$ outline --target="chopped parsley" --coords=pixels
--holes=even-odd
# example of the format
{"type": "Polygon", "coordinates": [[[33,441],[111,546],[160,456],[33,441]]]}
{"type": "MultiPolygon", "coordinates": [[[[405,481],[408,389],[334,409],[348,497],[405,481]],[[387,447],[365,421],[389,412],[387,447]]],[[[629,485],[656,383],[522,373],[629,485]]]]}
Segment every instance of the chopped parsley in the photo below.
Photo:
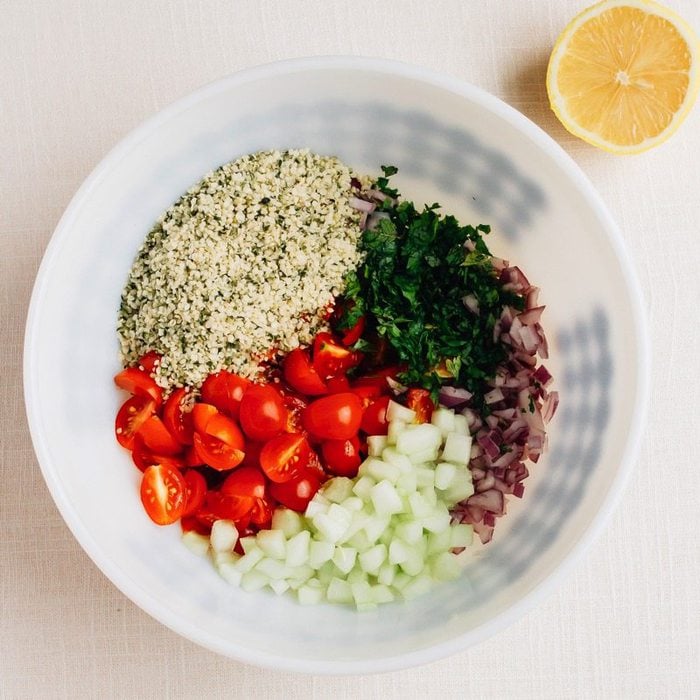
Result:
{"type": "Polygon", "coordinates": [[[382,166],[383,175],[374,185],[387,196],[376,224],[364,231],[360,246],[365,258],[363,265],[346,277],[345,310],[339,328],[351,328],[361,315],[365,315],[367,331],[362,342],[364,351],[373,338],[390,346],[395,360],[407,369],[398,378],[410,386],[421,386],[436,394],[442,384],[452,383],[474,392],[476,400],[483,395],[485,381],[494,376],[497,366],[507,358],[507,349],[501,341],[493,338],[494,325],[506,305],[522,310],[524,304],[521,297],[503,288],[491,263],[491,254],[482,236],[490,232],[489,225],[462,226],[454,216],[441,214],[437,203],[419,210],[409,201],[397,202],[398,192],[389,186],[389,178],[397,168],[382,166]],[[468,311],[462,299],[471,294],[478,303],[479,314],[468,311]],[[471,252],[465,246],[465,241],[473,241],[474,248],[471,252]]]}

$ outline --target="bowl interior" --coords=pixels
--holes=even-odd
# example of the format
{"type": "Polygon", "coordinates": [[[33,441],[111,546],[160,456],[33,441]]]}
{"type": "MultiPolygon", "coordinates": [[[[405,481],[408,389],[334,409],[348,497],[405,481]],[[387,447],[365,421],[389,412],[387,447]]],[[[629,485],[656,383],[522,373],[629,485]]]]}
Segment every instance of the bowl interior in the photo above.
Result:
{"type": "Polygon", "coordinates": [[[123,592],[166,625],[210,648],[250,662],[317,672],[370,671],[404,666],[436,658],[480,638],[514,618],[541,585],[553,576],[608,506],[629,456],[630,430],[638,422],[643,364],[638,305],[612,223],[582,175],[548,138],[513,110],[475,89],[400,66],[369,61],[331,60],[290,63],[248,71],[202,89],[153,118],[113,151],[78,193],[52,240],[37,281],[28,324],[25,379],[28,411],[37,453],[48,484],[65,519],[89,555],[123,592]],[[139,473],[113,438],[113,420],[121,398],[111,380],[118,368],[115,326],[120,293],[137,248],[159,214],[208,171],[243,154],[261,149],[307,147],[320,153],[335,154],[359,170],[375,173],[381,164],[396,164],[400,170],[396,180],[405,196],[426,203],[438,202],[465,222],[492,224],[491,250],[517,263],[542,291],[551,358],[547,363],[562,397],[559,413],[551,426],[548,454],[532,469],[523,502],[511,501],[509,516],[499,523],[494,542],[474,555],[462,578],[410,603],[385,606],[367,615],[335,606],[301,607],[285,597],[237,591],[222,581],[212,567],[181,546],[178,527],[155,528],[143,513],[137,494],[139,473]]]}

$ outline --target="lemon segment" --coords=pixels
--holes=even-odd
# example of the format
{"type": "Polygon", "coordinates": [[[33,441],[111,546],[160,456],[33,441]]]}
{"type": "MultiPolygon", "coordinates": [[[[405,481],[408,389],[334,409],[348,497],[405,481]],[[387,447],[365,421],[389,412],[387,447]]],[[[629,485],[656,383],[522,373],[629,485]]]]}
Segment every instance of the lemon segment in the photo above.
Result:
{"type": "Polygon", "coordinates": [[[698,39],[689,25],[665,7],[650,0],[604,0],[579,14],[562,32],[551,55],[547,73],[547,89],[551,107],[567,130],[593,145],[618,154],[639,153],[663,142],[676,130],[689,111],[698,93],[698,39]]]}

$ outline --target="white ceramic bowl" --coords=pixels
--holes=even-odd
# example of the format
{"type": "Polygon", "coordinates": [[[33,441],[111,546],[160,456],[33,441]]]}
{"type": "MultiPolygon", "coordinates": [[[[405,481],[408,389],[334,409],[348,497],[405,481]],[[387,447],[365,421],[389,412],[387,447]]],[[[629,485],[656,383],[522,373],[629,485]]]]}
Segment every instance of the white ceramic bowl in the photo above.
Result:
{"type": "Polygon", "coordinates": [[[80,188],[59,224],[39,270],[28,317],[25,353],[25,393],[30,428],[44,477],[60,511],[79,542],[104,573],[133,601],[170,628],[210,649],[244,661],[284,669],[323,673],[361,673],[394,669],[430,661],[467,647],[511,623],[544,594],[585,548],[610,513],[630,469],[646,403],[648,349],[637,283],[613,221],[583,173],[547,135],[508,105],[468,84],[403,64],[353,58],[320,58],[279,63],[248,70],[211,84],[172,105],[139,127],[110,153],[80,188]],[[560,410],[551,426],[549,454],[532,471],[523,501],[513,503],[508,517],[499,522],[494,542],[468,567],[463,578],[410,603],[393,604],[365,614],[335,606],[301,607],[286,597],[242,592],[227,585],[207,562],[190,553],[179,541],[179,527],[157,528],[145,517],[137,493],[139,474],[113,437],[113,422],[121,397],[111,379],[118,370],[115,324],[120,293],[137,248],[159,214],[208,171],[243,154],[261,149],[300,147],[338,156],[361,171],[377,172],[380,163],[399,166],[397,181],[404,195],[418,201],[439,202],[465,222],[493,224],[491,249],[517,263],[542,290],[552,357],[548,364],[561,394],[560,410]]]}

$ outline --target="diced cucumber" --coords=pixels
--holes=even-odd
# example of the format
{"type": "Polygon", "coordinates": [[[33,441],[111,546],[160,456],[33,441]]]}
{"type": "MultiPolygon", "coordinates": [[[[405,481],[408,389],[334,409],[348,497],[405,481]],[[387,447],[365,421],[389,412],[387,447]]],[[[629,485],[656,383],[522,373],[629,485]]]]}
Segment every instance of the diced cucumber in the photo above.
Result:
{"type": "Polygon", "coordinates": [[[370,541],[364,528],[357,531],[352,537],[347,540],[346,544],[355,549],[360,553],[372,548],[372,544],[370,541]]]}
{"type": "Polygon", "coordinates": [[[474,487],[472,481],[471,472],[465,467],[459,466],[456,471],[452,482],[448,488],[440,494],[442,499],[451,506],[468,498],[474,493],[474,487]]]}
{"type": "Polygon", "coordinates": [[[401,494],[407,496],[416,491],[417,489],[417,479],[415,471],[408,471],[410,472],[402,473],[396,483],[397,491],[401,494]]]}
{"type": "Polygon", "coordinates": [[[330,503],[317,492],[307,505],[305,512],[305,517],[312,519],[317,515],[327,513],[330,503]]]}
{"type": "Polygon", "coordinates": [[[300,514],[290,509],[282,507],[278,507],[273,514],[271,526],[272,529],[282,531],[287,539],[292,537],[304,529],[304,522],[300,514]]]}
{"type": "Polygon", "coordinates": [[[414,464],[419,462],[414,459],[415,455],[421,453],[438,449],[442,442],[440,430],[431,424],[427,423],[413,427],[411,430],[404,430],[397,435],[396,446],[397,451],[407,456],[414,464]]]}
{"type": "Polygon", "coordinates": [[[379,583],[371,586],[371,595],[374,603],[381,604],[392,602],[395,598],[395,597],[390,588],[386,585],[379,583]]]}
{"type": "MultiPolygon", "coordinates": [[[[310,545],[310,532],[307,530],[303,530],[287,541],[286,546],[286,565],[289,567],[298,567],[308,562],[310,545]]],[[[320,515],[316,517],[322,517],[320,515]]]]}
{"type": "Polygon", "coordinates": [[[363,474],[356,482],[353,488],[353,492],[361,499],[366,502],[370,499],[370,492],[377,482],[372,478],[363,474]]]}
{"type": "Polygon", "coordinates": [[[432,579],[427,575],[423,574],[411,579],[405,584],[401,590],[403,597],[407,600],[413,599],[428,592],[432,586],[432,579]]]}
{"type": "Polygon", "coordinates": [[[417,488],[421,489],[426,488],[432,492],[434,488],[434,483],[435,473],[432,467],[419,466],[415,468],[414,472],[416,476],[417,488]]]}
{"type": "MultiPolygon", "coordinates": [[[[316,575],[316,576],[322,584],[327,586],[330,582],[338,573],[337,568],[331,560],[329,560],[320,567],[316,575]]],[[[335,546],[333,545],[333,550],[335,550],[335,546]]]]}
{"type": "Polygon", "coordinates": [[[352,480],[346,477],[333,477],[325,483],[321,490],[322,495],[332,503],[339,504],[351,496],[354,484],[352,480]]]}
{"type": "Polygon", "coordinates": [[[421,519],[428,516],[432,511],[433,506],[425,497],[422,492],[414,492],[408,498],[409,508],[414,518],[421,519]]]}
{"type": "Polygon", "coordinates": [[[255,565],[254,570],[263,574],[269,578],[274,580],[286,578],[289,574],[289,570],[281,560],[265,557],[259,563],[255,565]]]}
{"type": "Polygon", "coordinates": [[[403,512],[404,508],[402,500],[395,488],[388,480],[382,480],[373,487],[370,492],[370,496],[375,509],[378,514],[387,514],[389,515],[403,512]]]}
{"type": "Polygon", "coordinates": [[[360,582],[366,582],[368,578],[367,574],[357,563],[353,568],[347,575],[346,579],[348,583],[352,585],[352,584],[360,582]]]}
{"type": "Polygon", "coordinates": [[[442,438],[444,439],[448,433],[453,432],[455,427],[455,415],[453,411],[447,408],[439,407],[434,410],[431,419],[431,424],[435,426],[440,430],[442,438]]]}
{"type": "Polygon", "coordinates": [[[215,566],[218,568],[224,565],[232,565],[236,563],[240,557],[240,555],[234,552],[225,551],[223,552],[217,552],[212,550],[212,556],[215,566]]]}
{"type": "Polygon", "coordinates": [[[310,605],[320,603],[324,597],[324,592],[319,581],[313,578],[308,580],[305,584],[298,588],[297,593],[298,600],[301,605],[310,605]]]}
{"type": "Polygon", "coordinates": [[[312,518],[312,522],[323,538],[326,540],[334,543],[339,541],[346,532],[352,520],[351,514],[347,511],[341,508],[342,513],[337,510],[335,515],[331,515],[330,508],[328,513],[319,513],[312,518]]]}
{"type": "Polygon", "coordinates": [[[246,555],[251,549],[258,549],[256,537],[253,535],[250,536],[246,536],[239,539],[241,546],[246,555]]]}
{"type": "Polygon", "coordinates": [[[388,462],[398,467],[402,473],[409,473],[413,471],[413,466],[407,456],[399,452],[393,447],[386,447],[382,452],[381,457],[383,461],[388,462]]]}
{"type": "Polygon", "coordinates": [[[240,586],[243,573],[237,568],[235,564],[227,563],[223,563],[218,566],[219,575],[230,584],[236,586],[240,586]]]}
{"type": "Polygon", "coordinates": [[[448,462],[441,462],[436,465],[434,477],[435,484],[435,488],[442,490],[447,489],[453,482],[458,468],[453,464],[448,462]]]}
{"type": "Polygon", "coordinates": [[[361,511],[364,507],[364,503],[362,499],[356,496],[350,496],[344,500],[342,504],[345,509],[350,511],[357,512],[361,511]]]}
{"type": "Polygon", "coordinates": [[[348,574],[355,564],[357,557],[357,550],[351,547],[340,546],[336,546],[333,558],[333,562],[342,574],[348,574]]]}
{"type": "Polygon", "coordinates": [[[359,563],[362,569],[367,573],[373,575],[378,575],[381,566],[387,558],[387,547],[383,544],[379,544],[359,554],[359,563]]]}
{"type": "Polygon", "coordinates": [[[392,564],[387,561],[380,568],[377,577],[378,582],[387,586],[391,586],[393,582],[397,572],[397,566],[392,564]]]}
{"type": "Polygon", "coordinates": [[[439,453],[438,448],[427,448],[427,449],[414,453],[409,456],[409,460],[414,464],[419,465],[429,464],[433,463],[438,459],[439,453]]]}
{"type": "Polygon", "coordinates": [[[404,561],[398,563],[400,568],[407,574],[411,576],[416,576],[422,572],[425,567],[425,561],[422,553],[414,548],[410,548],[407,550],[408,556],[404,561]]]}
{"type": "Polygon", "coordinates": [[[232,551],[237,542],[239,533],[235,525],[231,520],[222,519],[214,522],[212,528],[210,536],[211,547],[215,551],[232,551]]]}
{"type": "Polygon", "coordinates": [[[378,514],[368,518],[364,526],[364,530],[370,543],[375,543],[383,534],[389,530],[390,522],[390,516],[378,514]]]}
{"type": "Polygon", "coordinates": [[[334,543],[323,541],[314,541],[309,542],[309,557],[308,562],[311,567],[315,569],[319,569],[327,562],[332,560],[335,548],[334,543]]]}
{"type": "Polygon", "coordinates": [[[342,604],[353,602],[353,596],[351,586],[348,582],[338,577],[334,577],[330,581],[326,592],[326,596],[329,602],[342,604]]]}
{"type": "MultiPolygon", "coordinates": [[[[287,542],[284,533],[280,530],[271,529],[267,530],[260,530],[256,536],[257,545],[263,552],[267,556],[274,559],[284,559],[287,555],[287,542]]],[[[299,537],[300,533],[294,537],[299,537]]]]}
{"type": "Polygon", "coordinates": [[[400,467],[377,458],[369,457],[363,464],[363,472],[377,481],[387,480],[392,483],[396,483],[401,473],[400,467]]]}
{"type": "Polygon", "coordinates": [[[454,554],[447,552],[443,552],[434,557],[430,562],[430,570],[433,577],[440,581],[446,581],[453,580],[459,577],[461,568],[454,554]]]}
{"type": "Polygon", "coordinates": [[[372,588],[367,581],[358,581],[358,582],[351,584],[352,595],[356,606],[358,610],[362,611],[374,609],[377,605],[373,598],[372,588]]]}
{"type": "Polygon", "coordinates": [[[431,485],[430,487],[423,487],[419,489],[419,492],[428,503],[432,507],[436,506],[438,502],[438,497],[434,489],[431,485]]]}
{"type": "Polygon", "coordinates": [[[458,548],[461,547],[467,547],[471,545],[473,540],[473,526],[469,524],[455,524],[450,529],[450,547],[458,548]]]}
{"type": "Polygon", "coordinates": [[[182,540],[186,547],[195,554],[202,556],[206,555],[210,546],[210,538],[207,537],[192,530],[185,532],[182,536],[182,540]]]}
{"type": "Polygon", "coordinates": [[[453,432],[463,435],[470,435],[469,425],[468,420],[465,415],[458,414],[454,414],[454,423],[453,432]]]}
{"type": "Polygon", "coordinates": [[[278,595],[281,595],[287,591],[290,587],[288,582],[284,579],[276,579],[270,581],[269,584],[270,588],[278,595]]]}
{"type": "Polygon", "coordinates": [[[388,424],[387,433],[387,444],[390,446],[396,445],[398,437],[401,434],[407,429],[407,423],[403,421],[399,420],[394,420],[388,424]]]}
{"type": "Polygon", "coordinates": [[[416,418],[416,412],[392,400],[390,400],[387,407],[386,416],[387,422],[402,421],[405,423],[412,423],[416,418]]]}
{"type": "Polygon", "coordinates": [[[469,463],[471,451],[472,438],[468,435],[452,432],[447,435],[442,455],[442,461],[451,462],[455,464],[465,466],[469,463]]]}
{"type": "Polygon", "coordinates": [[[428,543],[427,554],[429,555],[438,554],[448,550],[451,545],[451,528],[446,529],[435,533],[431,533],[428,538],[428,543]]]}
{"type": "Polygon", "coordinates": [[[260,562],[264,557],[264,553],[257,547],[248,550],[235,564],[236,568],[242,573],[246,573],[252,570],[254,566],[260,562]]]}
{"type": "MultiPolygon", "coordinates": [[[[408,544],[416,544],[422,539],[423,533],[423,527],[420,520],[409,519],[409,520],[399,523],[396,527],[395,532],[396,536],[400,538],[408,544]]],[[[432,512],[432,509],[428,509],[426,516],[432,512]]]]}
{"type": "Polygon", "coordinates": [[[402,564],[410,558],[410,547],[400,539],[396,538],[391,541],[388,551],[389,561],[390,564],[402,564]]]}
{"type": "Polygon", "coordinates": [[[368,455],[374,457],[381,456],[383,451],[388,446],[388,440],[387,436],[381,435],[367,437],[368,455]]]}
{"type": "Polygon", "coordinates": [[[431,533],[438,533],[448,529],[450,525],[451,518],[449,512],[444,504],[438,503],[430,514],[422,519],[422,525],[425,530],[431,533]]]}
{"type": "Polygon", "coordinates": [[[268,577],[257,571],[251,570],[244,573],[243,572],[240,583],[240,587],[244,590],[249,592],[262,589],[269,581],[268,577]]]}

